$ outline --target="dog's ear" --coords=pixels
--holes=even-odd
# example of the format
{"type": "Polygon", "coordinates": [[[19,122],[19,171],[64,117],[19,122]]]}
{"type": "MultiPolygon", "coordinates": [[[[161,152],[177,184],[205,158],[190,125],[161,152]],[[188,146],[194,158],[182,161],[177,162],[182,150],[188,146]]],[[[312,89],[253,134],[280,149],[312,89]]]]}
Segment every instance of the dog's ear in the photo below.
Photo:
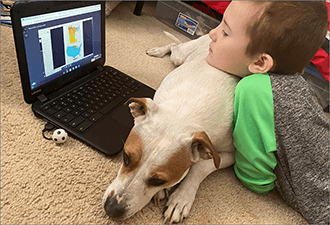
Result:
{"type": "Polygon", "coordinates": [[[204,159],[204,160],[213,158],[214,163],[216,168],[218,169],[219,167],[221,158],[214,148],[213,143],[212,145],[211,141],[208,136],[204,131],[200,131],[195,133],[192,139],[191,146],[191,158],[192,162],[196,162],[200,159],[204,159]]]}
{"type": "Polygon", "coordinates": [[[124,105],[129,106],[130,110],[131,113],[135,120],[136,121],[140,121],[145,119],[147,114],[148,115],[149,115],[157,111],[157,106],[152,99],[148,98],[130,98],[129,100],[124,103],[124,105]]]}

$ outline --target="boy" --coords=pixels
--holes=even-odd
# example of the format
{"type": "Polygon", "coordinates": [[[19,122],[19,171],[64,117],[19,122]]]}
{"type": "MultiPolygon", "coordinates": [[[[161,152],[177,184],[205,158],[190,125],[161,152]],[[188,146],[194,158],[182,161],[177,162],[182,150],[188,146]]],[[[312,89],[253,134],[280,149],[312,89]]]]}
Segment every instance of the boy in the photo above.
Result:
{"type": "Polygon", "coordinates": [[[328,14],[325,2],[310,2],[300,1],[285,2],[281,1],[261,2],[255,2],[233,1],[226,10],[221,24],[209,34],[212,40],[207,61],[212,66],[243,78],[238,84],[235,91],[233,136],[236,149],[234,170],[237,176],[245,187],[257,193],[266,194],[276,186],[285,202],[304,216],[309,223],[329,223],[329,123],[321,108],[313,97],[313,92],[308,84],[300,75],[324,41],[327,30],[328,14]]]}

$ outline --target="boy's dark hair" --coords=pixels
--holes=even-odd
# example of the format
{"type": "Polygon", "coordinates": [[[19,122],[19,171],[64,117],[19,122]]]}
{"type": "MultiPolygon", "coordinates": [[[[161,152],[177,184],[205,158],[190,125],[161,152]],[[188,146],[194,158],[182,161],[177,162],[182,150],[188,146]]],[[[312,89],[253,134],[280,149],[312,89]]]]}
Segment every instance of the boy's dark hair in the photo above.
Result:
{"type": "Polygon", "coordinates": [[[293,74],[297,72],[301,72],[309,63],[324,41],[327,32],[328,22],[328,13],[325,1],[282,1],[260,2],[255,2],[255,4],[265,4],[262,12],[256,14],[251,24],[247,28],[247,36],[251,39],[245,52],[249,56],[254,56],[258,54],[265,53],[269,54],[274,60],[273,72],[284,74],[293,74]]]}

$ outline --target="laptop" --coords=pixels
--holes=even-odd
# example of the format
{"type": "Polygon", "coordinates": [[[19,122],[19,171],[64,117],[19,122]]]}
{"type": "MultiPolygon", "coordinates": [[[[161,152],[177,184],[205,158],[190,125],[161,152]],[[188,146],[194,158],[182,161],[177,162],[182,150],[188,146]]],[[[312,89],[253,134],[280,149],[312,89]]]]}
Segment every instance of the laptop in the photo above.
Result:
{"type": "Polygon", "coordinates": [[[108,155],[113,155],[122,150],[124,142],[134,124],[134,121],[128,107],[123,105],[130,97],[153,97],[155,90],[112,67],[104,65],[105,61],[105,2],[97,2],[73,1],[69,2],[57,1],[35,1],[23,3],[16,3],[11,9],[12,24],[17,56],[24,98],[25,102],[32,105],[32,110],[36,116],[43,119],[59,128],[65,129],[69,134],[92,147],[108,155]]]}

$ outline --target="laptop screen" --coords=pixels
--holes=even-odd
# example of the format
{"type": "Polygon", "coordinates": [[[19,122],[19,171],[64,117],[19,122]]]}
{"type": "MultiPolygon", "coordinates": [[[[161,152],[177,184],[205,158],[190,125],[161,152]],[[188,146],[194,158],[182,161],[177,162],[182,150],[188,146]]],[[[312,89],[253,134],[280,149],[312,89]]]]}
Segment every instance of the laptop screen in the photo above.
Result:
{"type": "Polygon", "coordinates": [[[31,89],[32,90],[57,78],[73,71],[89,63],[101,58],[101,53],[102,49],[101,42],[101,4],[74,9],[66,10],[62,11],[21,18],[21,24],[22,24],[27,63],[31,89]]]}

